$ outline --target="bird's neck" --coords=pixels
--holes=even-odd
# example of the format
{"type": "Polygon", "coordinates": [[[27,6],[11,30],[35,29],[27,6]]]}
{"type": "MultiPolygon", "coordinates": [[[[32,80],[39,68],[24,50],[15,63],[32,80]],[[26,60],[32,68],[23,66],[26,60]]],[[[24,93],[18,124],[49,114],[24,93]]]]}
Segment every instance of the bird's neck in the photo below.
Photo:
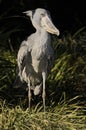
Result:
{"type": "Polygon", "coordinates": [[[48,34],[48,32],[43,29],[39,28],[36,30],[36,33],[39,33],[39,35],[43,34],[41,35],[45,34],[48,34]]]}
{"type": "Polygon", "coordinates": [[[37,36],[39,36],[39,39],[43,40],[47,40],[50,39],[50,34],[46,31],[43,29],[37,29],[36,32],[37,36]]]}

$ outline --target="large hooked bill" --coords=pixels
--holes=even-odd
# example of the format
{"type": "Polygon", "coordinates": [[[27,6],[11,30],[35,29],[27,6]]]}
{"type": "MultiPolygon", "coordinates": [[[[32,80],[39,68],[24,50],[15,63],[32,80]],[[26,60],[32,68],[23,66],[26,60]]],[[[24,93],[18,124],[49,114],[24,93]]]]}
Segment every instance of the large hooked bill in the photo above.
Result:
{"type": "Polygon", "coordinates": [[[56,34],[58,37],[60,33],[59,31],[55,26],[52,21],[51,18],[46,15],[47,16],[42,17],[41,23],[44,29],[48,32],[52,34],[56,34]]]}

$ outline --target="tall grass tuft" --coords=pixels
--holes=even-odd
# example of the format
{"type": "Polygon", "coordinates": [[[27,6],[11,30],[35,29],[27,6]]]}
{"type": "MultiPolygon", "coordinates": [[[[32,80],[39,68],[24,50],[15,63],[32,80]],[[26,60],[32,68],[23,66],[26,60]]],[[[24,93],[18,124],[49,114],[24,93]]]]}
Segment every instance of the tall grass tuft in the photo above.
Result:
{"type": "Polygon", "coordinates": [[[36,108],[32,108],[32,112],[30,114],[27,108],[26,110],[25,110],[20,107],[19,105],[15,107],[10,106],[10,108],[5,102],[1,101],[0,106],[0,129],[3,130],[13,130],[11,129],[20,130],[56,130],[54,129],[63,130],[81,130],[81,129],[85,130],[86,128],[86,114],[85,116],[86,110],[86,106],[79,105],[79,103],[71,103],[79,97],[76,97],[66,102],[62,101],[58,102],[58,105],[52,108],[47,108],[47,112],[45,114],[45,119],[44,116],[44,112],[42,112],[42,107],[40,110],[40,105],[36,106],[36,108]]]}
{"type": "Polygon", "coordinates": [[[51,71],[51,73],[48,78],[49,81],[51,85],[50,86],[50,91],[54,92],[53,90],[55,90],[55,95],[54,95],[55,97],[56,93],[60,93],[59,90],[63,91],[67,92],[66,93],[69,97],[78,95],[82,95],[86,98],[86,65],[86,32],[85,30],[80,32],[78,31],[74,34],[73,35],[69,34],[67,34],[62,37],[58,39],[56,38],[53,39],[53,46],[55,50],[55,62],[53,67],[51,71]]]}

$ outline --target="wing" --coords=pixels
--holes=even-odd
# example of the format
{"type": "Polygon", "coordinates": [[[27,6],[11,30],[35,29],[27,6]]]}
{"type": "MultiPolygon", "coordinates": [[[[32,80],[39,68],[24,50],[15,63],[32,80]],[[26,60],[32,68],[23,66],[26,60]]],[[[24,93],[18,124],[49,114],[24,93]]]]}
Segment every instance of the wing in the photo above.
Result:
{"type": "Polygon", "coordinates": [[[25,71],[26,67],[25,69],[26,66],[30,66],[31,60],[31,51],[33,47],[34,41],[34,34],[32,34],[26,39],[28,40],[23,41],[18,52],[17,58],[18,70],[18,74],[21,80],[22,82],[23,80],[24,75],[25,77],[25,71]],[[23,78],[22,76],[23,74],[23,78]]]}
{"type": "Polygon", "coordinates": [[[18,75],[20,78],[22,82],[23,80],[22,73],[24,73],[24,70],[26,66],[26,63],[29,62],[29,57],[27,62],[27,55],[28,57],[30,52],[28,50],[28,46],[26,41],[23,41],[18,52],[17,58],[18,70],[18,75]]]}
{"type": "Polygon", "coordinates": [[[54,62],[54,52],[51,46],[49,46],[48,49],[47,53],[48,63],[47,73],[49,74],[53,66],[54,62]]]}

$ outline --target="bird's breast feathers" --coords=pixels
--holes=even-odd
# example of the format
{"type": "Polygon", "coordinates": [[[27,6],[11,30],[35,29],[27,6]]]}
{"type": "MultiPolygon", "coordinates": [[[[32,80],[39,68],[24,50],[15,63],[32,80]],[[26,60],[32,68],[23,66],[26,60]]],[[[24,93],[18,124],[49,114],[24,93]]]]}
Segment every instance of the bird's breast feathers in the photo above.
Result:
{"type": "Polygon", "coordinates": [[[33,49],[31,53],[32,55],[32,65],[36,73],[37,72],[38,72],[44,69],[47,64],[47,60],[48,56],[45,54],[47,54],[46,51],[46,47],[42,47],[44,46],[40,47],[39,49],[37,48],[38,49],[33,49]]]}

